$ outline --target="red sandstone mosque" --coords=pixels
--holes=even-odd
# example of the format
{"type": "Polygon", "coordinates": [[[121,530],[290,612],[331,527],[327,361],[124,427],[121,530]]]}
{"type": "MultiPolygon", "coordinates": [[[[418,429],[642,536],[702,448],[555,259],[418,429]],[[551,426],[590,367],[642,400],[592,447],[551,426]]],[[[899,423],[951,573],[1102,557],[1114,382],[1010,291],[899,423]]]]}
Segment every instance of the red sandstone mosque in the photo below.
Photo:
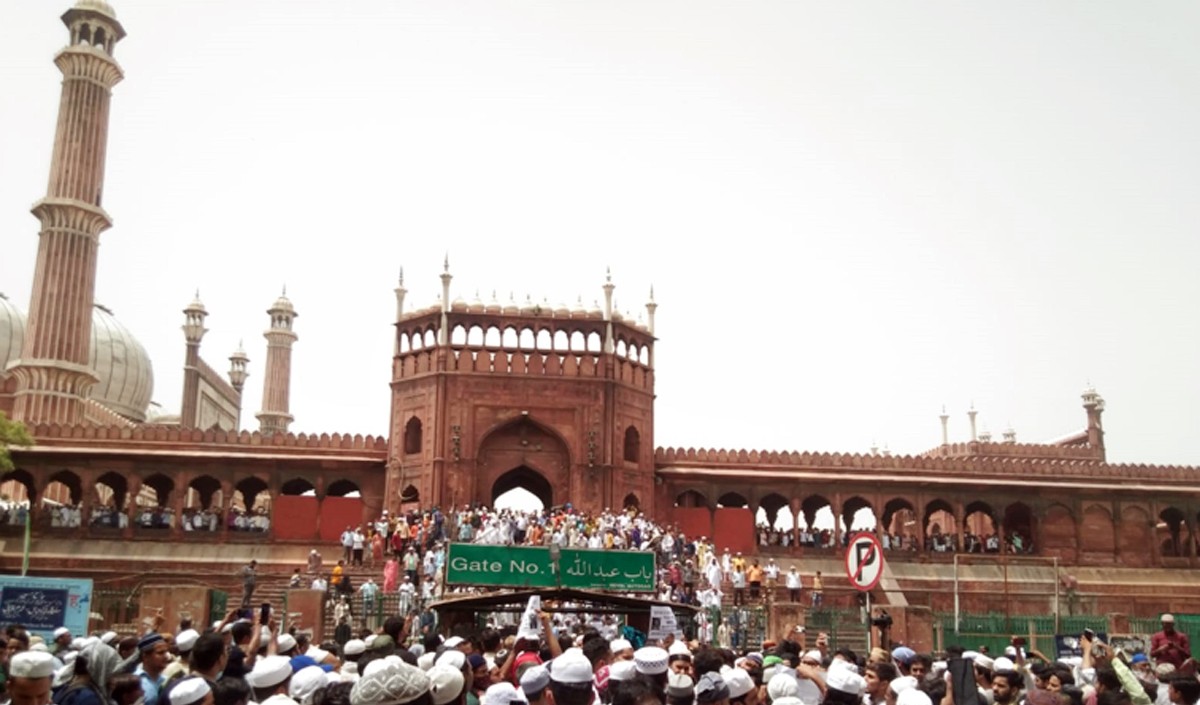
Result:
{"type": "MultiPolygon", "coordinates": [[[[402,277],[398,288],[389,437],[291,434],[289,380],[297,311],[285,295],[267,309],[263,396],[257,431],[243,430],[242,394],[250,369],[246,351],[233,352],[224,375],[201,355],[207,312],[198,297],[183,310],[185,381],[178,415],[152,408],[153,365],[136,337],[95,301],[99,238],[113,223],[103,206],[107,129],[112,90],[124,75],[113,53],[126,31],[104,0],[81,0],[63,15],[69,42],[53,59],[64,76],[47,193],[32,209],[40,225],[34,283],[26,314],[11,300],[0,297],[0,410],[27,424],[37,443],[13,452],[16,469],[2,478],[8,496],[29,499],[34,516],[33,571],[97,575],[229,569],[253,556],[265,564],[297,565],[312,545],[333,544],[345,526],[403,506],[449,506],[491,501],[511,488],[524,487],[548,506],[569,502],[587,510],[634,506],[691,534],[717,538],[718,547],[765,553],[832,575],[839,574],[840,537],[864,508],[878,519],[871,531],[901,539],[875,601],[894,608],[947,609],[951,564],[964,585],[963,599],[976,611],[1009,609],[1013,594],[1046,613],[1060,583],[1083,596],[1079,608],[1093,613],[1180,611],[1200,593],[1198,543],[1200,482],[1198,468],[1107,464],[1101,398],[1093,389],[1082,394],[1081,430],[1054,442],[1034,445],[975,433],[965,443],[944,443],[920,455],[702,450],[654,446],[654,300],[647,302],[644,325],[614,312],[612,279],[602,282],[603,306],[591,308],[452,301],[449,265],[441,273],[442,299],[435,307],[408,311],[402,277]],[[958,561],[967,534],[1021,547],[1018,553],[958,561]],[[830,546],[795,539],[815,526],[822,511],[834,516],[830,546]],[[755,517],[760,508],[790,540],[760,546],[755,517]]],[[[9,522],[0,565],[11,571],[22,559],[18,526],[9,522]]]]}

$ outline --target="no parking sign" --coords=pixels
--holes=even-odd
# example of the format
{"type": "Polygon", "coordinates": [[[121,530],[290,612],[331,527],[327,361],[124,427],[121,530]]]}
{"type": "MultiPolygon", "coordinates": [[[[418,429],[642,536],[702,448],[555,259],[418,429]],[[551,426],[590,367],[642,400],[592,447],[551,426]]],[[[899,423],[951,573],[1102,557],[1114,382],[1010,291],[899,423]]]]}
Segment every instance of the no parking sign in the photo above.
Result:
{"type": "Polygon", "coordinates": [[[883,571],[884,561],[881,542],[874,534],[866,533],[858,533],[849,540],[845,557],[846,571],[852,585],[859,591],[869,592],[875,588],[881,578],[883,571]]]}

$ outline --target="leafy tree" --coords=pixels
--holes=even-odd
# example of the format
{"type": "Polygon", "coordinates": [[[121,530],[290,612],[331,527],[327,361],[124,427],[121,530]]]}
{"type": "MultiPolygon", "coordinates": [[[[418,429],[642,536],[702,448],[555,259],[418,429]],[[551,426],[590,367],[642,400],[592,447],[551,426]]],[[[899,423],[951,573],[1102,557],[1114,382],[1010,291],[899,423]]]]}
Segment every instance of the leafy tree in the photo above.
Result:
{"type": "Polygon", "coordinates": [[[28,447],[33,444],[33,440],[22,422],[10,420],[4,413],[0,411],[0,472],[6,472],[14,468],[10,453],[10,446],[28,447]]]}

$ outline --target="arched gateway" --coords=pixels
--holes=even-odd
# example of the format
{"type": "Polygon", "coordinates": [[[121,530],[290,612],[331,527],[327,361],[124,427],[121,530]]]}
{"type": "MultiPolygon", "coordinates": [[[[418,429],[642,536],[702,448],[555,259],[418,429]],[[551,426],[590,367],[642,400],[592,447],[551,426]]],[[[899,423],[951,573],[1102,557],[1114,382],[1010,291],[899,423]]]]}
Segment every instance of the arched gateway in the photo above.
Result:
{"type": "Polygon", "coordinates": [[[569,496],[571,484],[570,457],[567,445],[558,434],[529,417],[524,416],[500,425],[484,437],[477,454],[478,477],[475,493],[477,501],[492,505],[498,497],[513,489],[523,488],[539,499],[546,508],[553,506],[556,493],[561,499],[569,496]]]}
{"type": "Polygon", "coordinates": [[[549,481],[535,470],[525,466],[520,466],[503,474],[493,483],[490,504],[496,507],[498,499],[515,489],[522,489],[528,492],[539,500],[545,509],[554,506],[554,491],[549,481]]]}

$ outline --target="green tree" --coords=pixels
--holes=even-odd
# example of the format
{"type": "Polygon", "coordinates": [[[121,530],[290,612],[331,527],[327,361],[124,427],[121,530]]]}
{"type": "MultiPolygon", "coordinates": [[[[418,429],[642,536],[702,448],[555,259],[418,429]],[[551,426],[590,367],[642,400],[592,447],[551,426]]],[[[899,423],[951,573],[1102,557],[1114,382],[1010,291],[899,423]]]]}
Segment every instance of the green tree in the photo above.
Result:
{"type": "Polygon", "coordinates": [[[23,447],[28,447],[33,444],[33,440],[22,422],[10,420],[4,413],[0,411],[0,472],[6,472],[14,468],[10,453],[10,447],[16,446],[23,447]]]}

